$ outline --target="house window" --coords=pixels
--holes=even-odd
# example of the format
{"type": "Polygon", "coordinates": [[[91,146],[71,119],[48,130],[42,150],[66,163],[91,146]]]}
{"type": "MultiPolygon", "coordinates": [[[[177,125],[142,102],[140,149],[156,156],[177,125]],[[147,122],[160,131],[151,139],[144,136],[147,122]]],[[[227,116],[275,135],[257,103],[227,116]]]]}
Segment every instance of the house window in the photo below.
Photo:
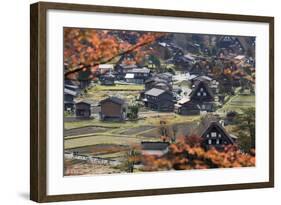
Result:
{"type": "Polygon", "coordinates": [[[217,146],[218,145],[220,144],[220,140],[218,138],[216,141],[217,146]]]}
{"type": "Polygon", "coordinates": [[[221,134],[218,134],[218,137],[221,138],[221,134]]]}
{"type": "Polygon", "coordinates": [[[216,137],[217,135],[217,133],[215,132],[211,132],[211,137],[216,137]]]}
{"type": "Polygon", "coordinates": [[[203,109],[205,109],[205,105],[203,103],[202,108],[203,109]]]}
{"type": "Polygon", "coordinates": [[[204,89],[202,88],[200,88],[200,91],[204,91],[204,89]]]}
{"type": "Polygon", "coordinates": [[[206,96],[206,92],[203,92],[203,96],[206,96]]]}
{"type": "Polygon", "coordinates": [[[209,138],[210,136],[208,133],[206,137],[209,138]]]}
{"type": "Polygon", "coordinates": [[[197,96],[201,96],[201,93],[199,92],[198,91],[197,96]]]}
{"type": "Polygon", "coordinates": [[[208,141],[209,146],[210,145],[212,144],[212,140],[210,138],[208,141]]]}

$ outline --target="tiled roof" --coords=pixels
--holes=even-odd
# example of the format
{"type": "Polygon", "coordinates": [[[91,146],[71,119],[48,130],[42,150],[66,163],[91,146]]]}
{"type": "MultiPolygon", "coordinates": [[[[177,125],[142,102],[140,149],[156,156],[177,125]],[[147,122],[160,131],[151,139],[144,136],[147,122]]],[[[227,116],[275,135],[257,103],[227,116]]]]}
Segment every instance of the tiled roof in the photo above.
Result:
{"type": "Polygon", "coordinates": [[[151,89],[146,92],[145,91],[145,95],[156,96],[158,96],[165,92],[166,91],[161,89],[155,88],[153,88],[151,89]]]}
{"type": "Polygon", "coordinates": [[[67,94],[74,96],[76,96],[77,93],[75,91],[65,88],[64,89],[64,93],[67,94]]]}
{"type": "Polygon", "coordinates": [[[108,101],[110,101],[121,105],[125,103],[126,102],[122,99],[117,97],[112,96],[114,97],[109,97],[99,102],[102,103],[108,101]]]}
{"type": "Polygon", "coordinates": [[[143,150],[161,150],[159,151],[167,149],[170,144],[169,142],[155,142],[143,141],[142,143],[141,141],[141,146],[143,150]]]}

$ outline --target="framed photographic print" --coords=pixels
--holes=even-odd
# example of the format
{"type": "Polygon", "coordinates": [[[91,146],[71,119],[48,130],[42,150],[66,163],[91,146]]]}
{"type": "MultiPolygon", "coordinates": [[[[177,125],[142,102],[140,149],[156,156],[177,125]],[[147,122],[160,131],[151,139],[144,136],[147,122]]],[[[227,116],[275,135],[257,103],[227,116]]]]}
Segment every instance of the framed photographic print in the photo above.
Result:
{"type": "Polygon", "coordinates": [[[272,17],[131,8],[39,2],[31,5],[30,31],[31,35],[31,98],[30,102],[31,132],[31,180],[30,185],[31,199],[38,202],[108,198],[243,189],[274,187],[274,17],[272,17]]]}

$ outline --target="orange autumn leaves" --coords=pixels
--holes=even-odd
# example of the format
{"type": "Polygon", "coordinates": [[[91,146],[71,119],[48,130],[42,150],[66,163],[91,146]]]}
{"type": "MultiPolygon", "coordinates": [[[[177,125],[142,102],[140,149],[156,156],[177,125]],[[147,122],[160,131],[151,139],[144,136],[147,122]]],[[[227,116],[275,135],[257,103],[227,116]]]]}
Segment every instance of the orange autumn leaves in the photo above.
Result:
{"type": "Polygon", "coordinates": [[[250,153],[244,153],[239,150],[236,146],[225,146],[223,150],[219,151],[217,149],[213,148],[206,150],[198,144],[192,146],[185,142],[181,141],[170,145],[168,154],[162,157],[150,156],[145,156],[143,160],[145,164],[144,169],[147,171],[170,170],[172,169],[177,170],[203,169],[216,168],[223,168],[244,167],[248,167],[255,166],[255,153],[253,149],[250,153]]]}
{"type": "MultiPolygon", "coordinates": [[[[132,59],[125,59],[125,64],[131,64],[139,61],[142,59],[149,49],[143,49],[143,47],[153,42],[165,34],[161,33],[148,32],[144,32],[137,35],[137,39],[136,43],[132,44],[127,41],[122,39],[106,30],[85,29],[75,28],[64,28],[64,64],[66,65],[65,70],[65,76],[68,78],[77,78],[77,72],[84,71],[88,71],[92,73],[89,77],[94,77],[98,69],[98,64],[104,64],[109,63],[117,57],[127,54],[131,53],[135,57],[132,59]]],[[[128,31],[122,31],[125,32],[130,32],[128,31]]]]}
{"type": "Polygon", "coordinates": [[[117,54],[119,47],[116,39],[112,36],[107,35],[105,31],[99,31],[91,29],[66,28],[65,28],[64,31],[64,61],[71,67],[75,67],[81,64],[90,64],[96,61],[100,61],[106,58],[108,58],[112,55],[117,54]]]}

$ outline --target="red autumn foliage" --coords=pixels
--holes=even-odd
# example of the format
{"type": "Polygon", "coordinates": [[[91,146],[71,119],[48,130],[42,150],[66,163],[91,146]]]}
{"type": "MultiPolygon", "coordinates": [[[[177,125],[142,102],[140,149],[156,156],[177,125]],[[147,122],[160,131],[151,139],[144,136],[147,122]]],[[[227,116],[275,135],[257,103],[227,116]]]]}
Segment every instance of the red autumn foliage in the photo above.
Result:
{"type": "Polygon", "coordinates": [[[161,157],[151,156],[144,156],[143,160],[144,166],[145,171],[171,170],[180,170],[199,169],[222,168],[244,167],[248,167],[255,166],[255,151],[253,150],[248,154],[241,152],[235,145],[225,146],[223,150],[219,150],[212,148],[207,150],[201,147],[199,143],[195,143],[199,139],[195,136],[186,140],[181,140],[178,142],[170,145],[169,149],[169,153],[161,157]],[[192,144],[188,144],[188,142],[192,141],[192,144]]]}
{"type": "MultiPolygon", "coordinates": [[[[136,37],[138,37],[136,43],[132,44],[115,36],[111,34],[107,30],[103,30],[72,28],[64,28],[64,64],[68,66],[66,66],[64,76],[70,79],[76,79],[78,75],[78,72],[83,71],[83,72],[90,71],[93,77],[97,76],[98,65],[107,63],[113,60],[117,57],[130,53],[134,54],[134,59],[128,60],[124,63],[130,64],[138,61],[146,54],[146,50],[141,48],[151,43],[152,43],[160,37],[166,34],[163,33],[151,32],[144,32],[136,37]]],[[[130,31],[124,31],[125,33],[130,31]]]]}

